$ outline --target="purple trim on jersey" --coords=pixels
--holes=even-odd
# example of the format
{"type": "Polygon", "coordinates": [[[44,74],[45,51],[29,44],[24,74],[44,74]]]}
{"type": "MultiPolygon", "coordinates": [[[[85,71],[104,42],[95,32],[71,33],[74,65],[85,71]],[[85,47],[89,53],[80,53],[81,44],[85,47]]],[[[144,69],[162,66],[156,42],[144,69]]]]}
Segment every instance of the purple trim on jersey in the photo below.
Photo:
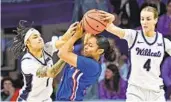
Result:
{"type": "Polygon", "coordinates": [[[129,51],[129,64],[130,64],[128,68],[129,68],[128,75],[127,74],[127,79],[129,79],[131,72],[132,68],[131,55],[131,50],[134,46],[137,40],[138,36],[138,32],[136,32],[136,35],[133,43],[131,47],[130,46],[128,53],[129,51]]]}
{"type": "Polygon", "coordinates": [[[51,58],[52,58],[52,56],[44,50],[43,50],[45,53],[46,54],[51,58]]]}
{"type": "Polygon", "coordinates": [[[165,49],[165,43],[163,35],[162,36],[164,49],[164,52],[166,52],[165,49]]]}
{"type": "Polygon", "coordinates": [[[158,32],[156,32],[156,37],[154,41],[155,42],[150,43],[146,40],[145,36],[142,30],[140,31],[143,33],[141,33],[145,42],[149,45],[153,45],[157,40],[158,36],[158,32]]]}
{"type": "MultiPolygon", "coordinates": [[[[165,44],[163,34],[162,36],[163,42],[164,54],[166,52],[165,49],[165,44]]],[[[161,79],[162,77],[162,66],[160,64],[160,72],[161,72],[159,76],[161,79]]],[[[160,63],[163,64],[164,60],[160,63]]],[[[164,57],[163,56],[163,58],[164,58],[164,57]]]]}
{"type": "Polygon", "coordinates": [[[23,76],[24,76],[26,81],[26,85],[25,90],[22,91],[21,95],[19,95],[19,98],[26,100],[27,100],[29,94],[32,89],[32,85],[33,75],[31,74],[24,74],[23,72],[23,76]]]}
{"type": "Polygon", "coordinates": [[[128,75],[127,76],[128,81],[132,70],[132,66],[131,57],[131,51],[129,51],[129,64],[130,64],[128,68],[129,68],[128,75]]]}
{"type": "Polygon", "coordinates": [[[136,30],[136,35],[134,41],[132,45],[129,49],[130,50],[133,48],[136,42],[138,36],[138,32],[136,30]]]}
{"type": "Polygon", "coordinates": [[[39,62],[43,65],[46,66],[47,64],[45,60],[44,52],[43,55],[44,61],[45,63],[42,62],[33,55],[33,54],[29,52],[27,52],[31,55],[39,62]]]}
{"type": "Polygon", "coordinates": [[[28,57],[24,57],[26,58],[21,59],[21,61],[25,60],[26,59],[32,59],[28,57]]]}

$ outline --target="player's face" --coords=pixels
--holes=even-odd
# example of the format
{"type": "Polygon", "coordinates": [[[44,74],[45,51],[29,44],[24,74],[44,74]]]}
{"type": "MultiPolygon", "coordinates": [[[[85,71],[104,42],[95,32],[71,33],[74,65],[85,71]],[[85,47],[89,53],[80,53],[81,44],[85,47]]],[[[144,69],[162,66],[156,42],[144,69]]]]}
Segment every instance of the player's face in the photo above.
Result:
{"type": "Polygon", "coordinates": [[[113,77],[113,73],[110,69],[106,69],[105,74],[105,79],[111,79],[113,77]]]}
{"type": "Polygon", "coordinates": [[[44,42],[42,38],[39,34],[33,34],[29,37],[27,46],[31,47],[33,49],[42,49],[44,46],[44,42]]]}
{"type": "Polygon", "coordinates": [[[90,37],[87,42],[84,46],[84,48],[83,52],[84,56],[91,57],[95,58],[93,57],[100,55],[101,53],[100,54],[98,50],[100,49],[98,49],[97,40],[95,37],[90,37]]]}
{"type": "Polygon", "coordinates": [[[142,10],[144,11],[141,11],[141,22],[140,20],[143,31],[147,32],[152,31],[154,31],[156,23],[157,23],[157,19],[154,18],[154,16],[153,12],[146,11],[142,10]]]}

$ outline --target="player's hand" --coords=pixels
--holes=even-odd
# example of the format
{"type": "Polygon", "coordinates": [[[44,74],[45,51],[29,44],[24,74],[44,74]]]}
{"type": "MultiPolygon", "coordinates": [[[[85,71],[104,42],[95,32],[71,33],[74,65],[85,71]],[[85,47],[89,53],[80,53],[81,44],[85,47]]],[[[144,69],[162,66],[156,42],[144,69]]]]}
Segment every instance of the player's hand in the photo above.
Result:
{"type": "Polygon", "coordinates": [[[79,23],[80,22],[76,22],[72,24],[71,24],[69,28],[65,34],[63,35],[61,39],[65,41],[69,40],[74,34],[76,32],[77,26],[79,23]]]}
{"type": "Polygon", "coordinates": [[[101,20],[108,22],[108,26],[109,24],[110,26],[111,22],[112,24],[115,19],[115,16],[113,14],[100,10],[99,10],[101,18],[102,16],[101,20]]]}
{"type": "Polygon", "coordinates": [[[80,22],[77,26],[75,34],[73,36],[79,39],[80,38],[83,36],[83,28],[81,23],[80,22]]]}

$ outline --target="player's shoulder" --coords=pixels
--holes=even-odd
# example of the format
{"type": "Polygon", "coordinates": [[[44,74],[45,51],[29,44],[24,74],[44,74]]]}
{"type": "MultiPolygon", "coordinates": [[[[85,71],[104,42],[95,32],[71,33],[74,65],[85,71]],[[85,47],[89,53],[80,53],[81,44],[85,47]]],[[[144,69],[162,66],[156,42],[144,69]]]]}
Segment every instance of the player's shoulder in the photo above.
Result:
{"type": "Polygon", "coordinates": [[[161,32],[157,31],[156,33],[160,36],[163,37],[163,34],[161,32]]]}
{"type": "Polygon", "coordinates": [[[138,34],[142,34],[142,30],[135,30],[138,34]]]}
{"type": "Polygon", "coordinates": [[[83,56],[78,56],[78,60],[86,62],[86,64],[93,66],[99,66],[100,64],[95,60],[91,58],[83,56]]]}
{"type": "Polygon", "coordinates": [[[31,54],[27,53],[22,57],[21,62],[29,63],[30,62],[34,62],[33,59],[34,59],[31,54]]]}
{"type": "Polygon", "coordinates": [[[167,39],[169,38],[164,38],[164,43],[167,44],[171,43],[171,40],[167,39]]]}

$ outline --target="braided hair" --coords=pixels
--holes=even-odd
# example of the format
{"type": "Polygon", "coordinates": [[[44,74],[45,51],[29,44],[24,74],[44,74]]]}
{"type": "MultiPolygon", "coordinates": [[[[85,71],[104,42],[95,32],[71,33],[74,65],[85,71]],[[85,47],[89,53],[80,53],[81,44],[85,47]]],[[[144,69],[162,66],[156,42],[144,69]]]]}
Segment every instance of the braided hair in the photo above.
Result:
{"type": "Polygon", "coordinates": [[[17,28],[18,29],[13,31],[17,33],[17,34],[13,39],[12,45],[10,49],[10,50],[13,54],[15,58],[19,58],[17,57],[22,56],[26,53],[27,46],[25,46],[24,42],[24,38],[27,32],[31,27],[33,23],[32,22],[30,26],[26,26],[27,21],[25,20],[21,20],[20,19],[19,24],[17,28]]]}

